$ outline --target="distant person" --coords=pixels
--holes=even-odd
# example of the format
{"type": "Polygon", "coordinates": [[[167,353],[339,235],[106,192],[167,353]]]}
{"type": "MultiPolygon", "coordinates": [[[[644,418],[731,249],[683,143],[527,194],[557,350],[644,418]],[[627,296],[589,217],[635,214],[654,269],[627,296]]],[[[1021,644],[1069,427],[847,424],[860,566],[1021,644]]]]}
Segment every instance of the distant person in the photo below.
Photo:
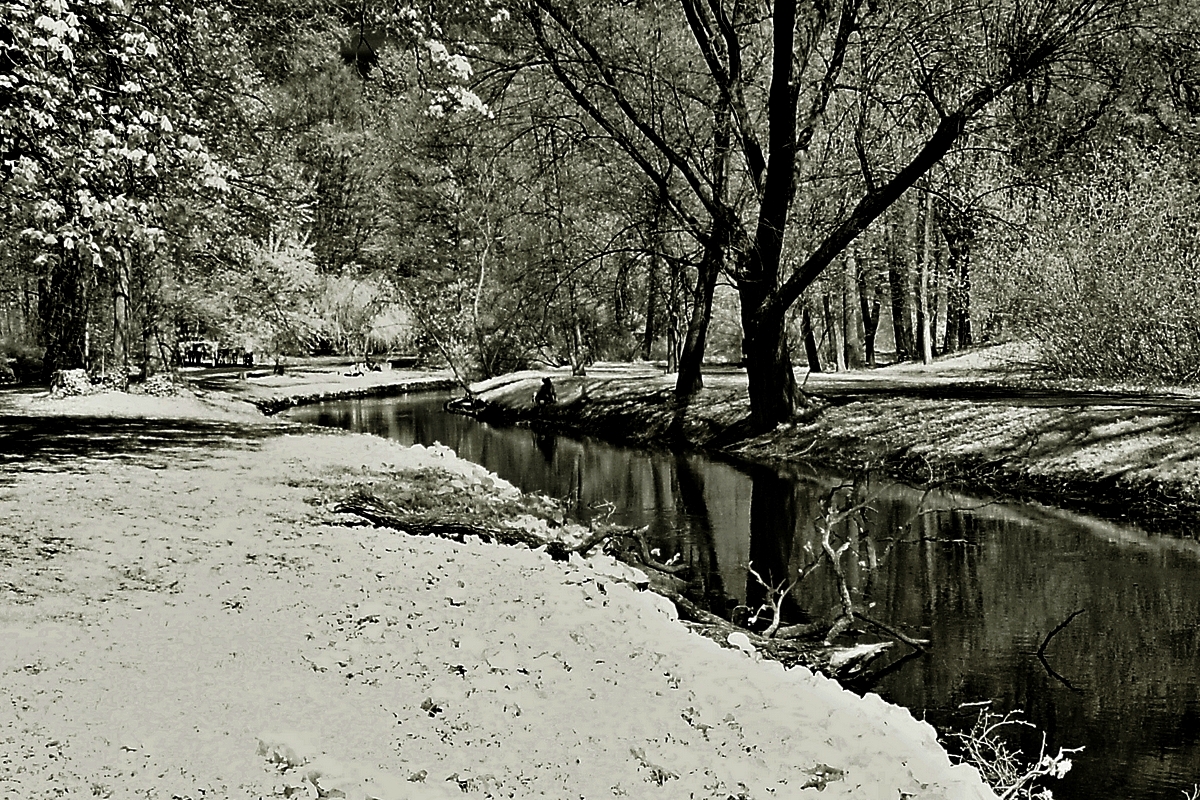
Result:
{"type": "Polygon", "coordinates": [[[542,406],[553,405],[557,403],[556,391],[553,385],[550,377],[545,377],[540,387],[535,396],[534,401],[536,406],[542,406]]]}

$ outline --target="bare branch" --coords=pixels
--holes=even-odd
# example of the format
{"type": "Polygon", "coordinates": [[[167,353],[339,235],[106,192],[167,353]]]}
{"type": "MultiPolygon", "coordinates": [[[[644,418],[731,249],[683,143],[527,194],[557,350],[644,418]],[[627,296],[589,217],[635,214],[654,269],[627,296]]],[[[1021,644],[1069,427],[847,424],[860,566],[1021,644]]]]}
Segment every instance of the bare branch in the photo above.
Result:
{"type": "MultiPolygon", "coordinates": [[[[682,176],[698,200],[714,215],[721,211],[708,188],[687,159],[670,145],[658,130],[654,128],[632,104],[621,88],[617,79],[599,50],[560,9],[549,0],[535,0],[528,16],[539,38],[539,43],[554,66],[556,75],[562,83],[565,72],[545,36],[544,26],[536,9],[540,9],[581,49],[597,72],[603,87],[613,99],[621,113],[634,127],[682,176]]],[[[616,126],[606,119],[605,130],[612,134],[616,126]]],[[[578,102],[582,93],[576,85],[572,94],[578,102]]],[[[589,112],[599,123],[595,113],[589,112]]],[[[597,108],[589,102],[592,109],[597,108]]]]}

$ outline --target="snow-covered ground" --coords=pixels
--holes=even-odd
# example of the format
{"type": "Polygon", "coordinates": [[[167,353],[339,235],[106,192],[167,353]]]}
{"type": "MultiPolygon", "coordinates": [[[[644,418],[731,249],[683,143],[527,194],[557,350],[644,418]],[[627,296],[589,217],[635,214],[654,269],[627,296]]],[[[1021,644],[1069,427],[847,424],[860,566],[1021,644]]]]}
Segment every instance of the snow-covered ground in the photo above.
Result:
{"type": "MultiPolygon", "coordinates": [[[[413,470],[442,470],[446,480],[489,485],[501,496],[517,490],[441,449],[408,448],[367,436],[303,433],[282,425],[278,431],[212,446],[122,449],[44,463],[31,451],[0,471],[0,792],[3,798],[84,797],[210,798],[309,797],[389,798],[612,797],[712,798],[845,797],[867,800],[993,798],[971,767],[952,766],[930,727],[872,695],[860,698],[802,668],[790,670],[689,633],[660,598],[620,582],[611,562],[556,563],[538,551],[415,537],[371,527],[349,527],[325,500],[346,482],[401,480],[413,470]]],[[[252,422],[240,409],[177,399],[100,395],[57,403],[9,396],[0,413],[252,422]]]]}
{"type": "MultiPolygon", "coordinates": [[[[384,369],[364,372],[357,366],[341,364],[311,364],[289,368],[283,375],[227,371],[219,377],[210,377],[205,381],[236,397],[273,411],[304,402],[314,402],[334,396],[369,396],[397,394],[407,391],[418,391],[450,388],[456,384],[449,370],[384,369]]],[[[203,380],[203,372],[183,372],[184,377],[192,382],[203,380]]]]}

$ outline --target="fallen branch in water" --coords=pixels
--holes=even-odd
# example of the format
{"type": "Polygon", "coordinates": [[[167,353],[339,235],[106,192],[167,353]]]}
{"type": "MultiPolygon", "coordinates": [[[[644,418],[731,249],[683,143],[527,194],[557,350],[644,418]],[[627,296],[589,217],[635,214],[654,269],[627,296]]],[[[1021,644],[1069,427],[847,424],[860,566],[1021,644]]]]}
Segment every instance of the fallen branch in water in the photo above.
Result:
{"type": "Polygon", "coordinates": [[[924,652],[926,647],[932,643],[927,639],[918,639],[909,637],[897,629],[891,626],[874,619],[856,610],[853,613],[855,617],[879,629],[919,651],[924,652]]]}
{"type": "Polygon", "coordinates": [[[823,637],[826,631],[830,629],[832,623],[827,621],[805,623],[783,626],[776,630],[774,639],[795,639],[800,638],[823,637]]]}
{"type": "Polygon", "coordinates": [[[865,505],[852,507],[842,511],[837,510],[837,494],[843,487],[839,486],[832,490],[824,504],[825,508],[825,516],[816,521],[821,534],[821,546],[828,560],[835,578],[841,604],[842,613],[836,618],[824,636],[827,644],[846,630],[853,624],[854,609],[849,587],[841,561],[842,556],[850,547],[852,543],[848,538],[835,550],[831,541],[831,535],[834,525],[846,519],[851,519],[853,513],[865,505]]]}
{"type": "Polygon", "coordinates": [[[1085,613],[1086,609],[1080,609],[1073,612],[1048,633],[1036,652],[1037,657],[1049,674],[1062,683],[1070,690],[1077,693],[1081,692],[1069,680],[1057,672],[1050,664],[1045,654],[1045,650],[1052,638],[1064,629],[1078,616],[1085,613]]]}
{"type": "Polygon", "coordinates": [[[686,564],[671,565],[662,563],[656,560],[651,554],[645,535],[646,528],[641,529],[617,531],[604,538],[611,538],[615,536],[620,536],[634,539],[640,546],[640,556],[645,565],[662,572],[677,575],[689,569],[686,564]]]}
{"type": "Polygon", "coordinates": [[[749,624],[755,624],[760,614],[766,611],[770,611],[772,615],[772,620],[762,635],[766,638],[773,638],[780,628],[782,612],[783,600],[799,582],[800,579],[790,582],[785,579],[775,586],[770,585],[753,567],[752,560],[747,567],[749,572],[766,591],[766,602],[749,618],[749,624]]]}
{"type": "Polygon", "coordinates": [[[1085,613],[1086,609],[1080,609],[1073,612],[1056,626],[1056,627],[1047,634],[1037,651],[1038,656],[1044,659],[1045,650],[1052,638],[1064,629],[1078,616],[1085,613]]]}
{"type": "MultiPolygon", "coordinates": [[[[789,666],[798,664],[841,680],[860,679],[868,665],[893,646],[893,642],[886,642],[848,647],[827,645],[812,640],[805,642],[780,637],[778,630],[772,639],[740,627],[703,609],[678,593],[658,590],[658,592],[674,602],[682,620],[688,621],[691,630],[724,645],[732,644],[730,637],[736,635],[745,636],[749,645],[769,658],[789,666]]],[[[829,626],[817,624],[810,633],[819,636],[829,626]]]]}

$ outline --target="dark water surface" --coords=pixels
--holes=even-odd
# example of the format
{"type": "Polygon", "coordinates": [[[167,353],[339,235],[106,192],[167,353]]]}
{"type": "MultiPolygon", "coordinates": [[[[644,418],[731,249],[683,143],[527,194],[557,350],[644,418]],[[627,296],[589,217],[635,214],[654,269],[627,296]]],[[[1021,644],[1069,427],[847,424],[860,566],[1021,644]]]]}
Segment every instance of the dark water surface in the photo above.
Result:
{"type": "MultiPolygon", "coordinates": [[[[1179,798],[1200,779],[1200,546],[1193,531],[1177,537],[1157,535],[1040,507],[947,494],[929,495],[895,484],[874,484],[864,533],[855,536],[847,575],[860,604],[881,620],[933,641],[928,653],[903,660],[872,689],[941,729],[969,727],[975,715],[959,705],[992,699],[996,710],[1020,709],[1046,735],[1045,750],[1083,746],[1066,778],[1050,786],[1059,799],[1179,798]],[[1085,609],[1045,649],[1052,675],[1035,654],[1046,635],[1077,609],[1085,609]]],[[[647,525],[664,559],[676,553],[695,568],[692,593],[717,611],[760,600],[761,591],[746,571],[750,561],[762,575],[795,574],[820,544],[813,521],[821,516],[821,501],[839,479],[798,465],[793,470],[746,469],[694,455],[616,447],[596,440],[540,435],[524,428],[496,428],[441,411],[444,394],[400,398],[329,403],[288,412],[293,419],[377,434],[407,444],[440,442],[522,488],[562,498],[582,518],[608,513],[620,524],[647,525]]],[[[802,605],[822,616],[837,605],[831,580],[818,569],[803,584],[802,605]]],[[[1042,748],[1042,732],[1014,727],[1027,754],[1042,748]]]]}

